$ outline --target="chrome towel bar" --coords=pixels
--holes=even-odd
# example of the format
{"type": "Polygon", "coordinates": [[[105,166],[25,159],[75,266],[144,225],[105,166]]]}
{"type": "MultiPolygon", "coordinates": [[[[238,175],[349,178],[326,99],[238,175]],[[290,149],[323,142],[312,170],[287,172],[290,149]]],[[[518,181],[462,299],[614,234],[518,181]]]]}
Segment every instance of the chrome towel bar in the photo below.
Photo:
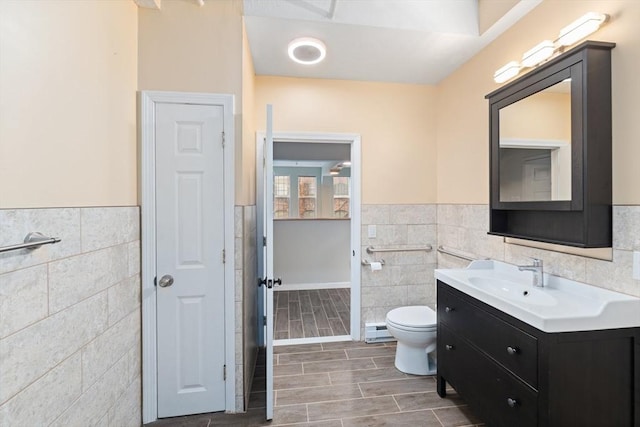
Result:
{"type": "Polygon", "coordinates": [[[378,252],[406,252],[421,251],[428,252],[432,250],[432,245],[426,245],[419,247],[409,247],[391,248],[387,248],[377,249],[372,246],[366,247],[366,252],[370,254],[378,252]]]}
{"type": "Polygon", "coordinates": [[[61,239],[56,237],[49,237],[45,236],[41,233],[37,232],[32,232],[27,234],[25,238],[23,243],[1,247],[0,248],[0,253],[5,252],[16,250],[25,249],[34,249],[38,248],[43,245],[48,244],[53,244],[57,243],[61,241],[61,239]]]}

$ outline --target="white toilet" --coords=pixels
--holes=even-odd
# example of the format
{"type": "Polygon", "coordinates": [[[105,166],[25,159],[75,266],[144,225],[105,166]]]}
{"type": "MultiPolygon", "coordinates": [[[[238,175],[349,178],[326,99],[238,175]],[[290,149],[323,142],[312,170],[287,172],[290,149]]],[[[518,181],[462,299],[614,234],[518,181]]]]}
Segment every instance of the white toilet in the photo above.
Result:
{"type": "Polygon", "coordinates": [[[397,346],[395,360],[395,367],[402,372],[418,375],[432,375],[436,373],[436,332],[437,328],[436,313],[430,308],[426,306],[407,306],[394,309],[388,312],[386,318],[387,331],[397,340],[397,346]]]}

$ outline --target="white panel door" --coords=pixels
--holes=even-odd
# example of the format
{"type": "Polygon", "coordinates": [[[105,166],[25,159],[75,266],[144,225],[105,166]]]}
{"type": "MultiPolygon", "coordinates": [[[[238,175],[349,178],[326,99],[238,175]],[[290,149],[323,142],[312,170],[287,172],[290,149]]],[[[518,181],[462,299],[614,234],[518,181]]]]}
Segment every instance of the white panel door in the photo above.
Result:
{"type": "Polygon", "coordinates": [[[525,160],[523,164],[523,200],[530,201],[545,201],[552,200],[551,159],[549,154],[544,156],[525,160]]]}
{"type": "Polygon", "coordinates": [[[272,119],[272,106],[267,104],[267,119],[264,152],[264,177],[265,181],[264,202],[264,229],[266,241],[264,264],[264,277],[268,278],[266,285],[262,287],[264,293],[265,313],[266,320],[265,339],[266,367],[266,419],[270,421],[273,417],[274,398],[273,375],[273,335],[274,327],[273,322],[274,318],[273,297],[274,273],[273,264],[273,142],[272,119]]]}
{"type": "Polygon", "coordinates": [[[225,360],[224,302],[224,215],[223,106],[159,103],[156,106],[156,203],[157,278],[158,418],[225,410],[224,364],[225,360]]]}

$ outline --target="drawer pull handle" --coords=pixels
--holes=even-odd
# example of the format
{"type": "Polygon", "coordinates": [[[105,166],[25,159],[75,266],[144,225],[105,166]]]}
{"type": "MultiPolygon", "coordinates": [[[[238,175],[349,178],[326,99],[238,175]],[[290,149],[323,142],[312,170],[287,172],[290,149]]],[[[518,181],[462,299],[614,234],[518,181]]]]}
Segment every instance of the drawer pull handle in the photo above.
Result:
{"type": "Polygon", "coordinates": [[[450,351],[454,349],[454,346],[452,345],[447,344],[446,346],[445,344],[445,349],[448,351],[450,351]]]}
{"type": "Polygon", "coordinates": [[[448,307],[445,307],[445,312],[449,313],[454,311],[454,309],[450,307],[446,306],[448,307]]]}
{"type": "Polygon", "coordinates": [[[518,405],[519,401],[518,403],[517,399],[509,398],[507,398],[507,402],[508,406],[512,407],[512,408],[518,405]]]}
{"type": "Polygon", "coordinates": [[[506,349],[508,354],[511,355],[515,355],[519,353],[520,352],[518,348],[516,347],[508,346],[506,349]]]}

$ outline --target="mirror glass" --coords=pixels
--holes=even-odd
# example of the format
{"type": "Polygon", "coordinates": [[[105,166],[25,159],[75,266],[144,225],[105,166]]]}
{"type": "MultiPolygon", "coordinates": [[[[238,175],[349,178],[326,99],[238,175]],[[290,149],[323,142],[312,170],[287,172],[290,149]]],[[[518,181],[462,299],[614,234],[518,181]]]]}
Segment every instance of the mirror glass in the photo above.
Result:
{"type": "Polygon", "coordinates": [[[350,219],[351,170],[350,155],[350,148],[349,144],[299,143],[288,143],[274,142],[274,219],[350,219]]]}
{"type": "Polygon", "coordinates": [[[535,201],[571,200],[571,80],[567,79],[500,109],[499,114],[500,167],[500,202],[535,201]]]}

